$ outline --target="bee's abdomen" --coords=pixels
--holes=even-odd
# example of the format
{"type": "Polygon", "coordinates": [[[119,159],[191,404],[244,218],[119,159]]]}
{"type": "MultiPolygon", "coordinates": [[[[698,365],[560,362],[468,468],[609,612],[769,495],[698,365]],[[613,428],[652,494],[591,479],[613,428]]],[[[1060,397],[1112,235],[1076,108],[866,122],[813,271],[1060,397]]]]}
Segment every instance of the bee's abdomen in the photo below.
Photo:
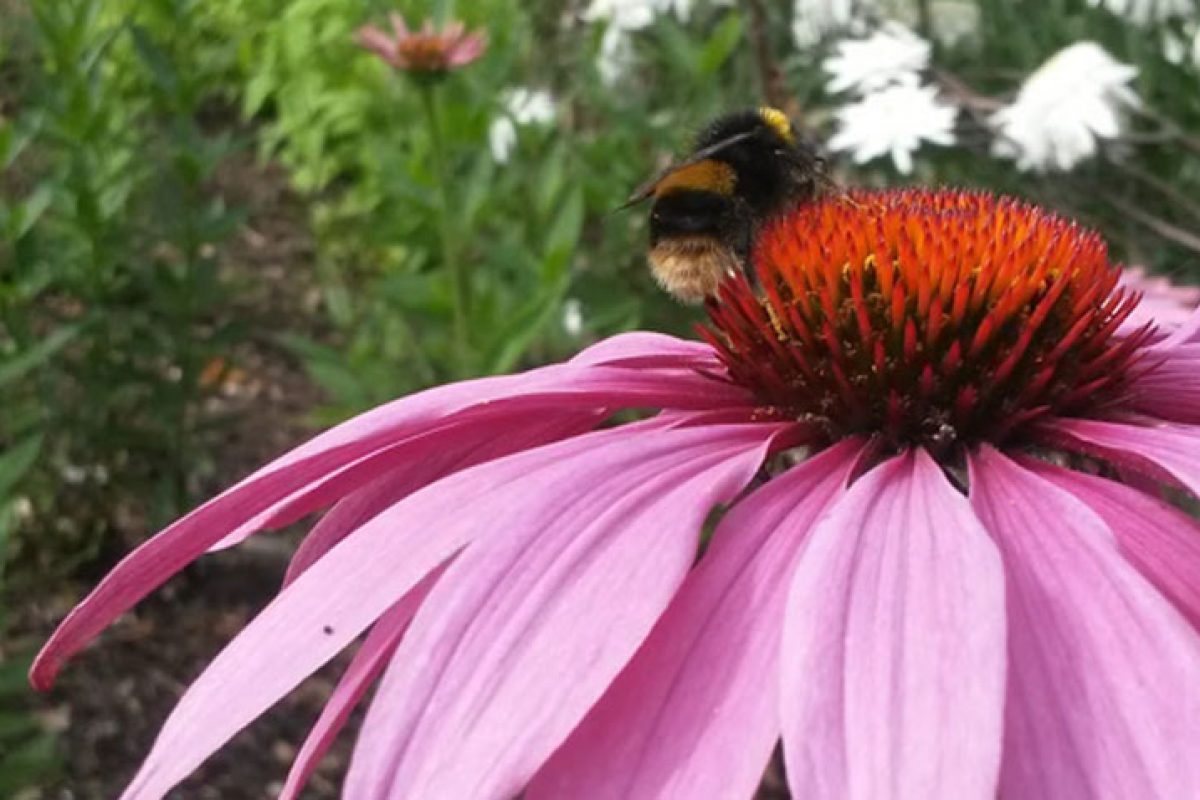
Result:
{"type": "Polygon", "coordinates": [[[706,235],[722,238],[727,232],[730,218],[733,213],[733,201],[728,197],[711,192],[697,191],[677,191],[658,198],[654,204],[650,220],[651,244],[668,237],[706,235]]]}

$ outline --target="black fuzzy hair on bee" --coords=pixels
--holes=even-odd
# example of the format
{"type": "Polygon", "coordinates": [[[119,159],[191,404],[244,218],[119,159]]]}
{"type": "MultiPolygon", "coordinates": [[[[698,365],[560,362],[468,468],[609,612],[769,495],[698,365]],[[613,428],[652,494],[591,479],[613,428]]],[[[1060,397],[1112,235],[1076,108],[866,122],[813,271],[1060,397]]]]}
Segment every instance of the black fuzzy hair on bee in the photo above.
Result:
{"type": "Polygon", "coordinates": [[[727,276],[740,270],[749,275],[747,264],[756,233],[767,220],[790,207],[816,198],[830,182],[825,175],[823,162],[813,147],[799,140],[785,114],[775,109],[763,108],[732,113],[715,120],[700,133],[690,156],[665,170],[635,191],[626,206],[652,197],[649,261],[653,275],[668,293],[685,302],[699,302],[712,295],[727,276]]]}
{"type": "Polygon", "coordinates": [[[744,110],[723,116],[709,124],[696,139],[696,149],[730,165],[737,176],[738,196],[750,207],[752,215],[758,218],[773,214],[794,201],[806,199],[818,194],[823,187],[825,164],[814,147],[798,139],[786,117],[774,109],[762,108],[744,110]]]}

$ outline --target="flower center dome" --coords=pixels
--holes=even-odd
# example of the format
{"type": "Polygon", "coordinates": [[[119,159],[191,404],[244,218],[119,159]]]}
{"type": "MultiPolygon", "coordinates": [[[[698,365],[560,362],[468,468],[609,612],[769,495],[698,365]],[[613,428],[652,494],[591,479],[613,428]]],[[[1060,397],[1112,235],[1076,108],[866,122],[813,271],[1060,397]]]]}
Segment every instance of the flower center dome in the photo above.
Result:
{"type": "Polygon", "coordinates": [[[1020,201],[973,192],[940,190],[852,192],[799,206],[763,226],[751,256],[758,287],[741,275],[726,281],[708,307],[711,325],[700,332],[718,350],[732,377],[775,411],[813,424],[830,439],[861,433],[881,434],[895,446],[921,445],[942,454],[958,444],[1005,441],[1041,415],[1087,413],[1119,399],[1150,330],[1114,336],[1140,297],[1118,285],[1119,269],[1108,262],[1106,245],[1098,234],[1020,201]]]}

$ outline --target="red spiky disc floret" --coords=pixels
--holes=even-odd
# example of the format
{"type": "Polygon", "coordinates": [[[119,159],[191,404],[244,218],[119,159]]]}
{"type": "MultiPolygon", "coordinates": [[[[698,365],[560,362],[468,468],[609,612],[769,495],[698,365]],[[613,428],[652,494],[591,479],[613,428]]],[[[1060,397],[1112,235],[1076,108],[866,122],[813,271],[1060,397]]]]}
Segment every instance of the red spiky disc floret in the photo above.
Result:
{"type": "Polygon", "coordinates": [[[1097,234],[1020,201],[967,191],[904,190],[853,193],[799,206],[765,225],[751,255],[759,287],[740,275],[727,281],[707,307],[712,326],[700,331],[719,352],[734,380],[748,387],[772,410],[809,422],[831,439],[858,433],[881,434],[895,446],[920,444],[941,453],[960,443],[1006,440],[1041,415],[1089,413],[1120,398],[1150,330],[1119,338],[1113,335],[1140,298],[1117,285],[1119,270],[1108,262],[1106,245],[1097,234]]]}

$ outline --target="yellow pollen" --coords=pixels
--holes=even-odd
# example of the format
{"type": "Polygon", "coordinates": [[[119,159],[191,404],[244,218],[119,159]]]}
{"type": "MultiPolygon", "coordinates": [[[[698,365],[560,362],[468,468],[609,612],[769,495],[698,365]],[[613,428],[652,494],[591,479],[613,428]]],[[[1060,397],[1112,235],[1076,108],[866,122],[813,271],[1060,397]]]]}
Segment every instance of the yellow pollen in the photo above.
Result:
{"type": "Polygon", "coordinates": [[[758,112],[763,121],[788,143],[795,144],[795,135],[790,122],[786,114],[778,109],[764,106],[759,108],[758,112]]]}

